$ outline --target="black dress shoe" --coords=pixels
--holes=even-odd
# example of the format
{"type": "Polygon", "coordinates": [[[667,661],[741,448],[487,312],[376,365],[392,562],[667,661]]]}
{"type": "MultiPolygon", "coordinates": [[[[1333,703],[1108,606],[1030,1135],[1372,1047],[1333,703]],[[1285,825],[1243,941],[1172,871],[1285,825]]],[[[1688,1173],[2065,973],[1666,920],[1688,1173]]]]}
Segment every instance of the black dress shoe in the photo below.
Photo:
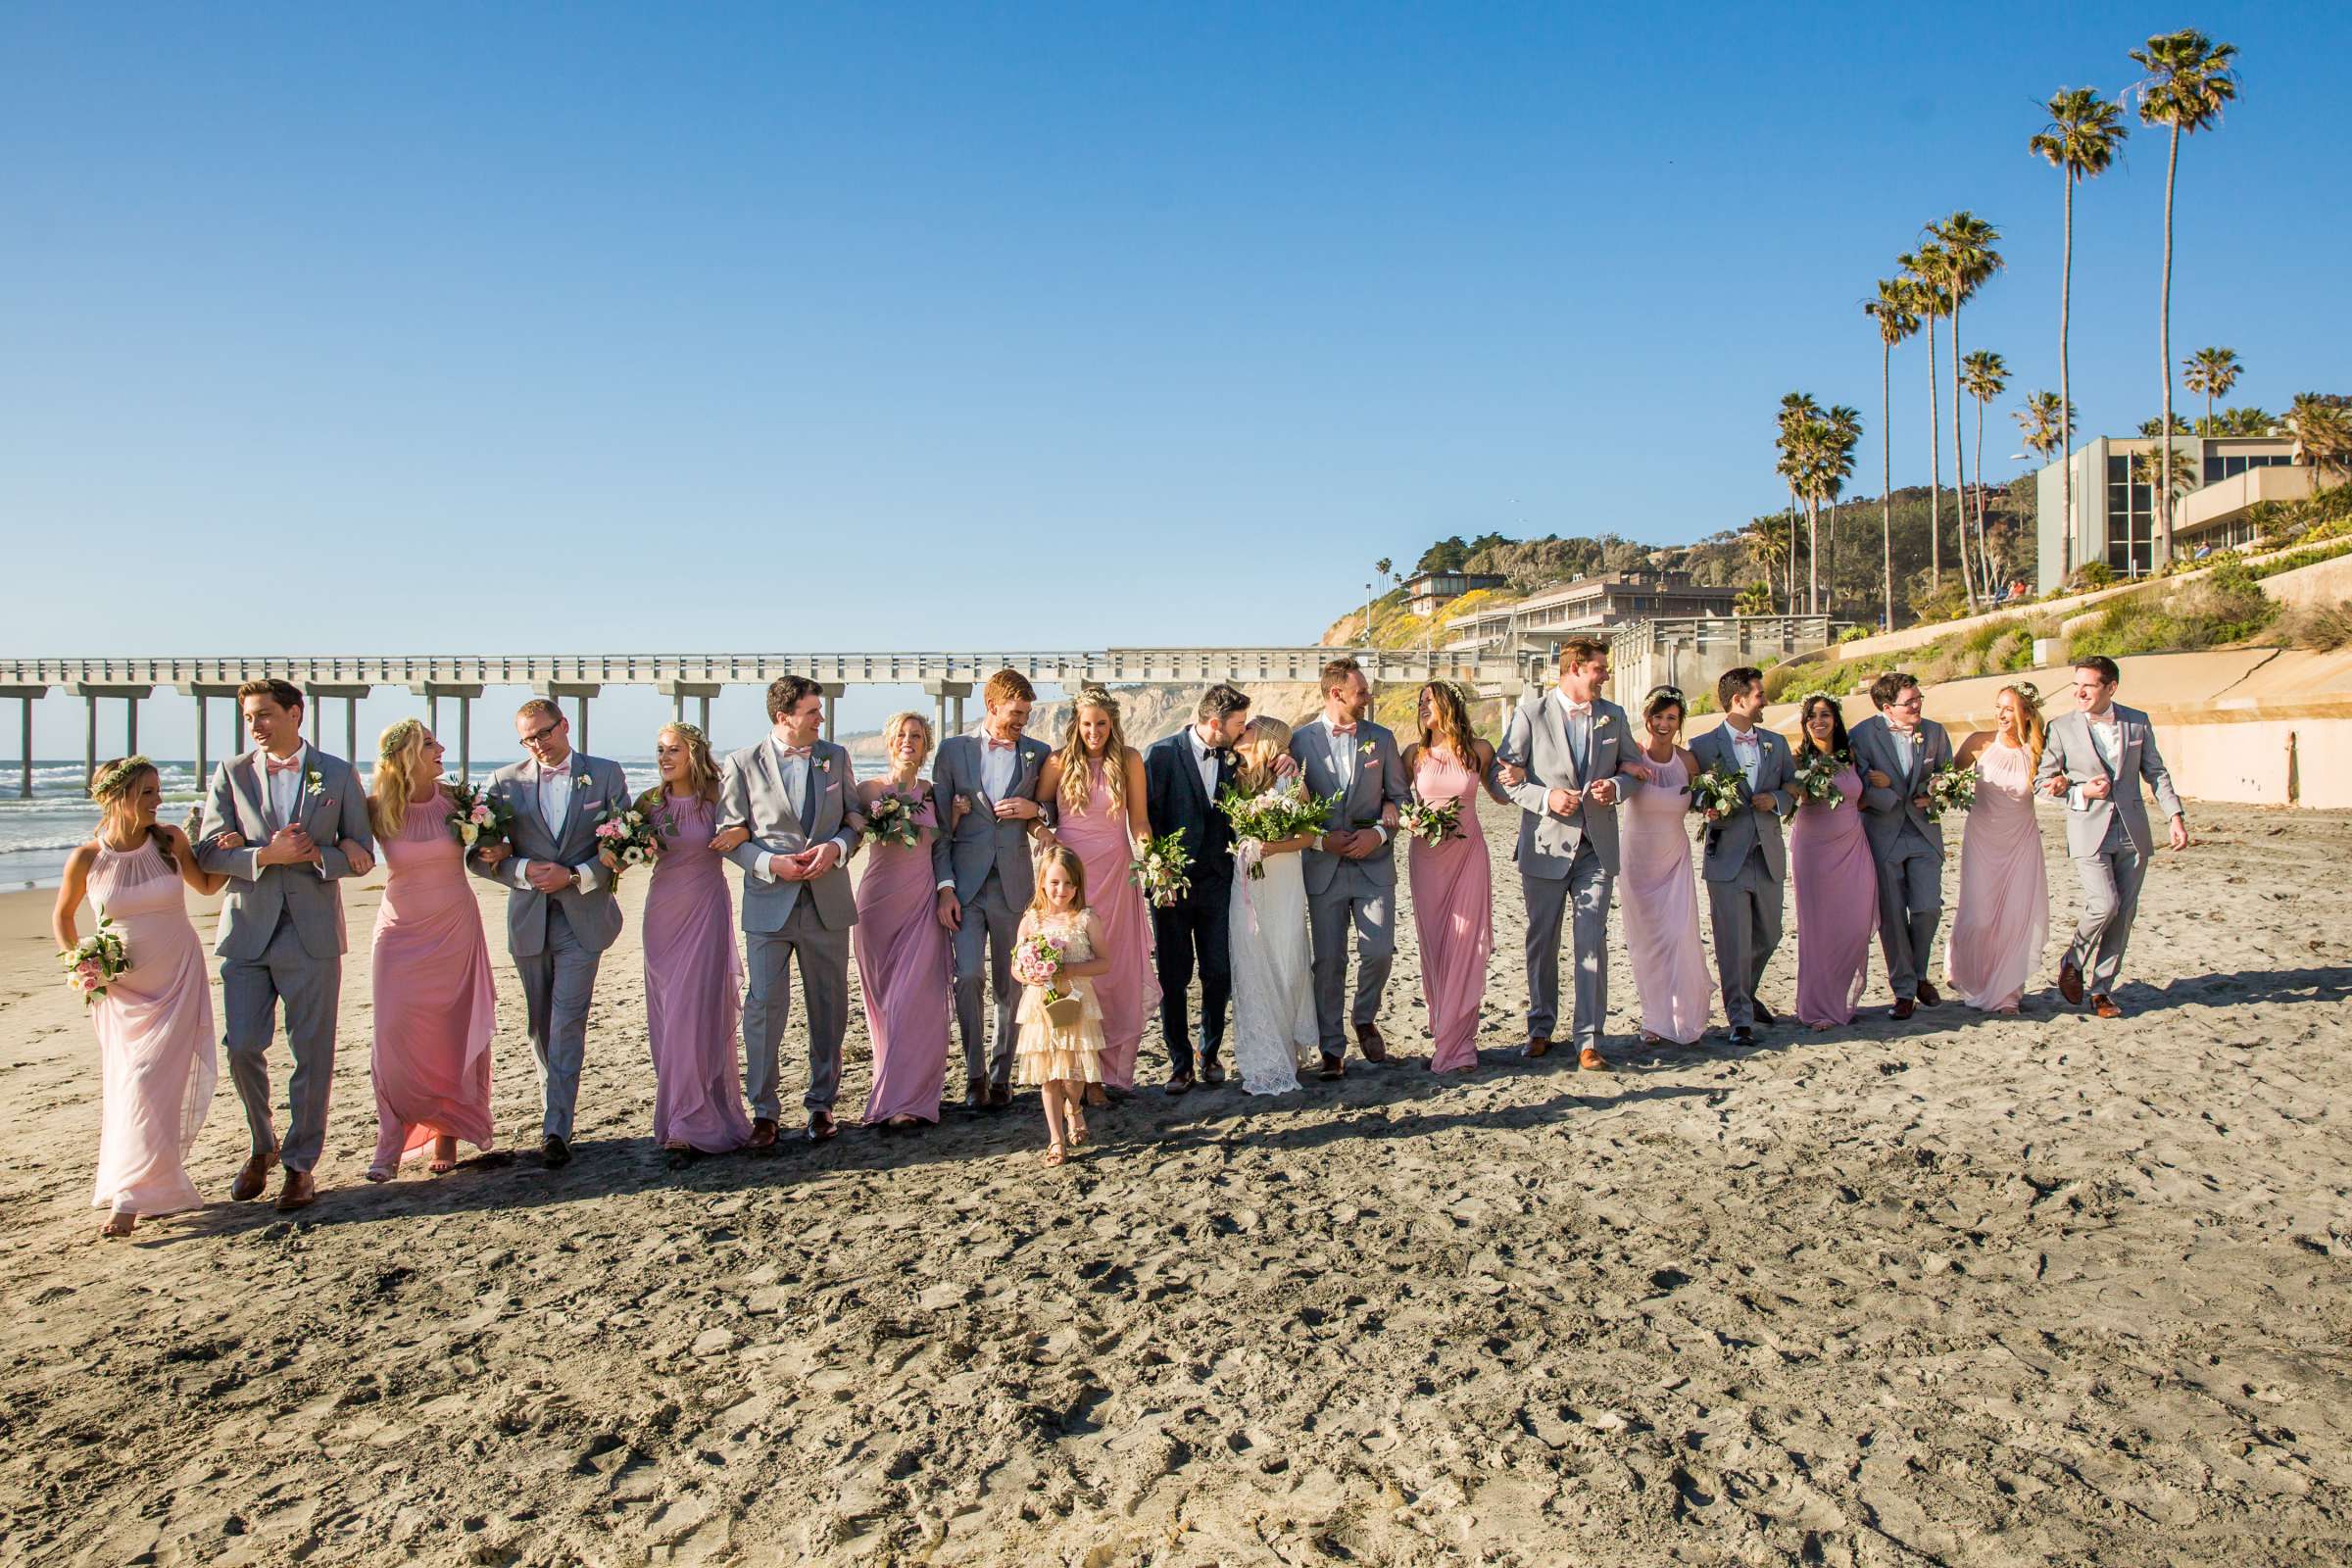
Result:
{"type": "Polygon", "coordinates": [[[1341,1080],[1344,1075],[1344,1061],[1339,1055],[1327,1052],[1321,1054],[1320,1066],[1317,1075],[1321,1081],[1329,1082],[1341,1080]]]}
{"type": "Polygon", "coordinates": [[[986,1109],[992,1113],[1002,1111],[1009,1106],[1010,1097],[1008,1085],[992,1084],[987,1093],[986,1109]]]}
{"type": "Polygon", "coordinates": [[[572,1155],[566,1140],[551,1135],[544,1139],[542,1149],[543,1163],[548,1168],[562,1168],[571,1161],[572,1155]]]}
{"type": "Polygon", "coordinates": [[[1751,1028],[1744,1026],[1735,1026],[1730,1033],[1730,1043],[1736,1047],[1747,1047],[1755,1044],[1755,1036],[1751,1028]]]}
{"type": "Polygon", "coordinates": [[[1200,1081],[1210,1086],[1218,1086],[1224,1084],[1227,1075],[1220,1064],[1212,1059],[1203,1062],[1200,1070],[1200,1081]]]}
{"type": "Polygon", "coordinates": [[[1778,1022],[1776,1015],[1760,1001],[1751,1001],[1751,1011],[1753,1025],[1768,1027],[1778,1022]]]}
{"type": "Polygon", "coordinates": [[[1916,1004],[1912,998],[1897,998],[1891,1009],[1891,1017],[1897,1021],[1906,1020],[1913,1016],[1916,1004]]]}
{"type": "Polygon", "coordinates": [[[828,1141],[835,1137],[839,1130],[836,1121],[825,1111],[814,1111],[809,1115],[806,1133],[807,1142],[815,1143],[828,1141]]]}
{"type": "Polygon", "coordinates": [[[1171,1077],[1163,1087],[1163,1093],[1170,1096],[1181,1096],[1191,1091],[1194,1086],[1194,1078],[1189,1074],[1180,1074],[1171,1077]]]}

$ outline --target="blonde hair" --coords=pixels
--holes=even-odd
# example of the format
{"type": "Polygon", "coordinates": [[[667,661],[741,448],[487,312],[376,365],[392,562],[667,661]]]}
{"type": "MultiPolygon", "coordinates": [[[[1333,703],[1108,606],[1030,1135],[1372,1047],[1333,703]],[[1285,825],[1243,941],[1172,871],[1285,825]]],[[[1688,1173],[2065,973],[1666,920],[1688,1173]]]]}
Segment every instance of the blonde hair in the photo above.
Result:
{"type": "Polygon", "coordinates": [[[1999,689],[2012,695],[2016,701],[2020,717],[2020,739],[2028,752],[2032,768],[2037,771],[2046,741],[2046,723],[2040,710],[2037,690],[2029,683],[2008,684],[1999,689]]]}
{"type": "Polygon", "coordinates": [[[1055,865],[1061,866],[1070,877],[1075,893],[1073,912],[1085,912],[1088,907],[1084,865],[1076,853],[1064,845],[1056,844],[1039,854],[1034,864],[1035,879],[1032,899],[1027,911],[1034,915],[1043,915],[1054,912],[1049,903],[1046,890],[1046,871],[1055,865]]]}
{"type": "Polygon", "coordinates": [[[395,837],[401,833],[411,801],[413,770],[416,760],[424,756],[428,731],[420,720],[406,717],[385,728],[379,736],[378,755],[372,776],[368,809],[372,829],[378,838],[395,837]]]}
{"type": "Polygon", "coordinates": [[[1430,699],[1433,722],[1421,728],[1421,742],[1425,751],[1441,746],[1452,753],[1458,762],[1475,771],[1477,767],[1476,739],[1467,708],[1460,690],[1452,682],[1434,680],[1422,687],[1422,694],[1430,699]]]}
{"type": "Polygon", "coordinates": [[[1119,705],[1105,688],[1089,684],[1080,690],[1072,704],[1059,756],[1062,771],[1057,795],[1065,810],[1083,814],[1091,795],[1087,753],[1079,732],[1079,710],[1092,707],[1107,715],[1110,727],[1102,761],[1110,809],[1114,812],[1125,810],[1127,744],[1124,737],[1119,705]]]}
{"type": "MultiPolygon", "coordinates": [[[[131,819],[131,798],[149,776],[161,778],[159,770],[144,754],[107,760],[94,771],[89,789],[90,798],[101,807],[102,823],[113,822],[126,827],[131,819]]],[[[159,822],[149,822],[145,833],[169,866],[178,869],[169,835],[159,822]]]]}
{"type": "MultiPolygon", "coordinates": [[[[928,757],[937,744],[931,719],[919,710],[907,710],[893,713],[885,722],[882,731],[886,757],[886,764],[895,760],[895,750],[898,739],[908,724],[920,725],[924,733],[924,758],[928,757]]],[[[917,768],[922,764],[918,759],[917,768]]]]}
{"type": "MultiPolygon", "coordinates": [[[[689,793],[707,803],[716,803],[720,790],[719,769],[705,734],[698,726],[680,720],[661,725],[657,731],[657,745],[663,734],[676,734],[687,752],[686,783],[689,793]]],[[[636,808],[643,812],[658,807],[666,794],[667,784],[659,781],[638,798],[636,808]]]]}
{"type": "Polygon", "coordinates": [[[1293,732],[1290,725],[1270,714],[1259,714],[1250,720],[1236,749],[1243,764],[1235,779],[1235,785],[1247,795],[1255,795],[1271,788],[1275,781],[1273,762],[1276,758],[1287,753],[1293,732]]]}

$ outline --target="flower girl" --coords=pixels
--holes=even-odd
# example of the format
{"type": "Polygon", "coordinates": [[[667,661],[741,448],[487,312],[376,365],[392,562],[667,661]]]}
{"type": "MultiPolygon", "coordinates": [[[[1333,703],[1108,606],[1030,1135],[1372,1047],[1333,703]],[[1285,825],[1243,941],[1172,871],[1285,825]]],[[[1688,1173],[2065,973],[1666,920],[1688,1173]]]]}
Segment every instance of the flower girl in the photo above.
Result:
{"type": "Polygon", "coordinates": [[[1050,1167],[1063,1164],[1067,1149],[1084,1144],[1088,1134],[1081,1102],[1085,1085],[1102,1083],[1101,1059],[1104,1045],[1101,1010],[1091,977],[1109,971],[1110,958],[1096,956],[1102,944],[1099,924],[1086,906],[1084,866],[1075,853],[1056,844],[1038,858],[1036,891],[1018,929],[1013,971],[1024,987],[1019,1004],[1014,1082],[1039,1087],[1051,1142],[1044,1160],[1050,1167]]]}

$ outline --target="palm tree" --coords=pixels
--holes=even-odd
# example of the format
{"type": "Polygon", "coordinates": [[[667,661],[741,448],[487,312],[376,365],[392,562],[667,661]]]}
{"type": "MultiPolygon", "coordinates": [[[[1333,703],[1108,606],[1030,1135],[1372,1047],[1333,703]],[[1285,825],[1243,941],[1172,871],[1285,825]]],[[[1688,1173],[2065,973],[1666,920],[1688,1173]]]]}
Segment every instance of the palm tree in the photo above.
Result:
{"type": "Polygon", "coordinates": [[[1882,342],[1882,381],[1884,629],[1892,630],[1890,386],[1890,349],[1920,329],[1921,318],[1909,309],[1913,295],[1905,279],[1878,279],[1874,297],[1863,302],[1862,310],[1875,320],[1882,342]]]}
{"type": "Polygon", "coordinates": [[[2352,416],[2340,402],[2305,392],[2296,396],[2283,422],[2295,437],[2295,455],[2315,468],[2314,489],[2320,488],[2328,468],[2341,473],[2352,472],[2352,416]]]}
{"type": "MultiPolygon", "coordinates": [[[[2030,141],[2030,149],[2062,171],[2065,232],[2062,270],[2060,332],[2060,386],[2056,396],[2061,406],[2072,409],[2069,365],[2071,287],[2072,217],[2075,184],[2106,171],[2129,132],[2118,106],[2101,100],[2092,89],[2063,89],[2049,101],[2050,123],[2030,141]]],[[[2071,461],[2062,471],[2063,519],[2061,582],[2072,576],[2076,530],[2071,461]]]]}
{"type": "Polygon", "coordinates": [[[2211,436],[2219,433],[2215,421],[2214,402],[2217,397],[2228,396],[2244,368],[2233,350],[2224,347],[2209,347],[2201,350],[2182,363],[2184,385],[2194,394],[2203,394],[2207,403],[2207,413],[2201,434],[2211,436]]]}
{"type": "Polygon", "coordinates": [[[2023,406],[2013,416],[2023,432],[2023,440],[2028,449],[2046,459],[2053,453],[2064,450],[2069,443],[2074,422],[2071,410],[2056,392],[2042,390],[2029,393],[2023,406]]]}
{"type": "Polygon", "coordinates": [[[1982,468],[1983,432],[1985,404],[2005,391],[2008,375],[2003,357],[1997,353],[1980,350],[1967,356],[1963,368],[1963,387],[1977,403],[1977,427],[1974,459],[1976,477],[1976,539],[1984,581],[1989,594],[1992,587],[1992,565],[1984,520],[1985,499],[1982,468]]]}
{"type": "Polygon", "coordinates": [[[1787,597],[1789,613],[1794,613],[1796,601],[1795,588],[1796,517],[1802,464],[1796,449],[1796,435],[1804,424],[1820,417],[1820,407],[1810,394],[1792,391],[1782,398],[1777,420],[1778,434],[1776,440],[1780,453],[1775,469],[1786,481],[1789,492],[1788,525],[1789,544],[1787,559],[1787,597]]]}
{"type": "Polygon", "coordinates": [[[1826,416],[1835,444],[1833,470],[1827,487],[1831,510],[1829,554],[1831,586],[1825,600],[1834,595],[1835,572],[1838,556],[1837,504],[1846,478],[1851,478],[1854,466],[1853,457],[1862,432],[1861,416],[1858,410],[1840,405],[1831,407],[1826,416]]]}
{"type": "Polygon", "coordinates": [[[2000,239],[1999,229],[1962,209],[1940,222],[1927,225],[1924,232],[1942,247],[1946,270],[1944,281],[1949,298],[1953,386],[1956,512],[1961,512],[1961,561],[1964,591],[1972,612],[1977,602],[1975,575],[1971,569],[1963,500],[1965,493],[1963,427],[1961,404],[1962,359],[1959,332],[1960,308],[2005,262],[1991,246],[2000,239]]]}
{"type": "MultiPolygon", "coordinates": [[[[2230,65],[2237,50],[2233,44],[2215,44],[2200,31],[2185,29],[2150,37],[2144,50],[2130,51],[2130,58],[2150,74],[2136,88],[2141,122],[2170,126],[2160,320],[2160,358],[2164,378],[2164,428],[2170,430],[2173,416],[2173,365],[2170,354],[2170,295],[2173,268],[2173,217],[2180,135],[2210,128],[2218,122],[2225,105],[2236,97],[2237,79],[2230,65]]],[[[2170,562],[2173,441],[2167,436],[2162,447],[2165,480],[2159,491],[2155,564],[2170,562]]]]}
{"type": "Polygon", "coordinates": [[[1941,246],[1931,243],[1921,245],[1917,251],[1896,258],[1911,283],[1912,310],[1924,319],[1929,350],[1929,377],[1931,392],[1931,592],[1940,587],[1940,503],[1939,388],[1936,367],[1934,321],[1945,314],[1950,303],[1941,279],[1947,266],[1941,246]]]}

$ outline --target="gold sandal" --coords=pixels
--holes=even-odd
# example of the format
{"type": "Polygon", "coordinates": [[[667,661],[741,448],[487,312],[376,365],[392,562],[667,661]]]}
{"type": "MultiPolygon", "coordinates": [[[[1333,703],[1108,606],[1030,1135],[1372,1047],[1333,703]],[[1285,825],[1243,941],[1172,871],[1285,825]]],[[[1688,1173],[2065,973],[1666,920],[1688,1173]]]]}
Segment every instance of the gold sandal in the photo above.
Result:
{"type": "Polygon", "coordinates": [[[1065,1163],[1067,1156],[1064,1146],[1059,1142],[1053,1142],[1044,1155],[1044,1162],[1049,1168],[1061,1166],[1065,1163]]]}

